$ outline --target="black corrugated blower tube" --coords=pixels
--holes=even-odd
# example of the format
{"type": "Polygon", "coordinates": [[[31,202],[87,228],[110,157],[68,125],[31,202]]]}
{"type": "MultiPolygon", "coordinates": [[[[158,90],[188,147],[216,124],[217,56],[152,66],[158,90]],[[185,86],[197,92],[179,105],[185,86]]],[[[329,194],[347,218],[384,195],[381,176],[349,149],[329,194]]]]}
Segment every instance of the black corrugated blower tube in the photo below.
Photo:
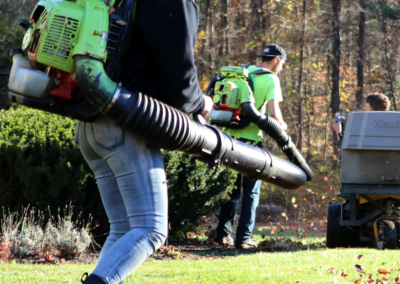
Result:
{"type": "Polygon", "coordinates": [[[273,156],[267,151],[233,139],[226,134],[213,127],[209,127],[190,120],[185,114],[141,93],[134,93],[122,88],[120,96],[108,113],[111,118],[115,119],[117,126],[138,136],[155,146],[170,150],[178,150],[194,154],[204,161],[208,162],[211,167],[223,164],[252,178],[266,181],[288,189],[294,189],[304,184],[306,180],[304,172],[293,164],[273,156]]]}
{"type": "Polygon", "coordinates": [[[212,126],[201,124],[190,119],[183,113],[165,104],[143,94],[132,92],[120,86],[114,93],[109,93],[96,78],[100,78],[106,74],[95,59],[83,56],[76,56],[75,59],[77,80],[87,100],[100,110],[104,110],[104,102],[109,96],[106,115],[116,121],[116,125],[126,131],[130,132],[143,139],[150,144],[168,150],[178,150],[194,154],[201,160],[207,162],[210,168],[224,165],[253,179],[258,179],[289,189],[295,189],[303,185],[306,181],[306,175],[299,167],[285,160],[275,157],[265,150],[234,139],[212,126]]]}
{"type": "Polygon", "coordinates": [[[252,103],[242,103],[242,109],[246,117],[247,118],[274,139],[290,161],[298,166],[306,173],[308,182],[313,178],[313,172],[292,141],[289,135],[284,131],[279,123],[275,119],[268,115],[264,115],[259,112],[252,103]]]}

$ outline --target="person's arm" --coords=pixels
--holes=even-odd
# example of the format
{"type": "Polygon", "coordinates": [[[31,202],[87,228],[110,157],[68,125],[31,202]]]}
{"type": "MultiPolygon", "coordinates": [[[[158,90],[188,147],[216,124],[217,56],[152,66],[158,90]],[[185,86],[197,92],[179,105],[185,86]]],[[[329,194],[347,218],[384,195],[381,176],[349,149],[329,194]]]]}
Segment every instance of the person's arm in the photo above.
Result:
{"type": "MultiPolygon", "coordinates": [[[[199,17],[197,7],[192,1],[167,1],[160,2],[160,6],[153,9],[150,14],[143,14],[139,16],[147,18],[141,21],[142,34],[150,48],[150,53],[156,63],[154,67],[159,72],[158,85],[160,86],[159,93],[160,100],[186,113],[201,113],[205,116],[211,109],[208,98],[206,102],[198,82],[197,70],[195,65],[194,52],[197,36],[198,21],[199,17]]],[[[136,11],[138,15],[140,11],[136,11]]]]}
{"type": "MultiPolygon", "coordinates": [[[[205,117],[213,106],[212,99],[208,96],[204,95],[200,89],[197,76],[197,71],[194,61],[194,50],[197,37],[198,18],[197,5],[192,1],[158,1],[156,10],[150,3],[143,2],[137,9],[135,18],[136,24],[134,31],[134,44],[136,48],[133,52],[137,54],[143,53],[143,56],[135,59],[144,62],[148,61],[147,57],[152,57],[152,64],[150,70],[154,74],[155,86],[152,90],[157,92],[156,98],[186,113],[200,113],[205,117]]],[[[109,10],[109,14],[115,13],[115,9],[111,6],[109,10]]]]}
{"type": "Polygon", "coordinates": [[[341,123],[339,121],[335,120],[336,121],[333,121],[331,125],[332,127],[332,128],[338,137],[339,138],[340,138],[341,130],[341,123]]]}
{"type": "MultiPolygon", "coordinates": [[[[331,125],[332,127],[332,128],[338,136],[338,139],[341,139],[343,136],[343,132],[344,132],[342,128],[342,122],[340,121],[334,120],[331,125]]],[[[346,117],[344,117],[340,118],[344,121],[346,120],[346,117]]]]}
{"type": "Polygon", "coordinates": [[[287,126],[283,119],[281,111],[279,105],[279,101],[276,99],[271,99],[273,100],[269,100],[267,104],[268,110],[269,115],[276,119],[282,126],[286,131],[287,127],[287,126]]]}
{"type": "Polygon", "coordinates": [[[267,90],[266,97],[267,101],[267,108],[268,114],[277,120],[282,126],[285,131],[287,129],[287,125],[284,121],[282,115],[279,104],[279,102],[283,100],[281,91],[279,78],[274,75],[269,78],[273,80],[270,84],[267,90]]]}

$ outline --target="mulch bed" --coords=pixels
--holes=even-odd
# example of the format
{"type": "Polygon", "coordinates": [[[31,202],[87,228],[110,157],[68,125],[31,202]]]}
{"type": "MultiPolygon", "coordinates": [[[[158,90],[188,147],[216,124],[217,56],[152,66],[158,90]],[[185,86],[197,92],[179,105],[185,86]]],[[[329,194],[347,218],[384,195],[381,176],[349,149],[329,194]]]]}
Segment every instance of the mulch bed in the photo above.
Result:
{"type": "Polygon", "coordinates": [[[79,255],[72,255],[62,256],[57,254],[53,254],[45,256],[36,256],[16,257],[12,257],[10,261],[11,263],[28,264],[95,264],[97,261],[99,253],[98,251],[91,250],[86,252],[79,255]]]}
{"type": "MultiPolygon", "coordinates": [[[[163,246],[156,252],[147,259],[150,260],[174,260],[181,259],[194,260],[207,259],[226,258],[243,254],[251,254],[261,252],[258,250],[239,250],[232,246],[213,245],[203,244],[196,244],[189,242],[175,242],[177,243],[172,243],[168,246],[163,246]]],[[[80,255],[74,256],[61,257],[60,255],[54,254],[43,257],[32,256],[24,257],[13,257],[10,262],[22,264],[94,264],[97,262],[99,251],[91,250],[80,255]]]]}
{"type": "MultiPolygon", "coordinates": [[[[163,246],[159,249],[153,255],[148,258],[148,260],[173,260],[184,259],[189,260],[212,259],[221,259],[240,255],[253,254],[268,251],[270,252],[275,251],[281,251],[283,250],[278,248],[272,249],[265,249],[261,250],[255,249],[251,250],[241,249],[237,249],[232,246],[227,246],[203,243],[181,242],[170,242],[169,246],[163,246]]],[[[22,264],[94,264],[97,262],[99,251],[91,250],[75,256],[70,255],[61,257],[60,255],[54,254],[47,256],[37,257],[39,256],[17,257],[13,257],[10,262],[22,264]]]]}
{"type": "Polygon", "coordinates": [[[157,252],[152,255],[150,259],[163,260],[188,259],[187,260],[211,259],[222,258],[226,258],[243,254],[252,254],[260,252],[260,250],[253,250],[237,249],[232,246],[225,246],[221,245],[200,243],[184,242],[175,242],[169,244],[171,245],[161,247],[157,252]]]}

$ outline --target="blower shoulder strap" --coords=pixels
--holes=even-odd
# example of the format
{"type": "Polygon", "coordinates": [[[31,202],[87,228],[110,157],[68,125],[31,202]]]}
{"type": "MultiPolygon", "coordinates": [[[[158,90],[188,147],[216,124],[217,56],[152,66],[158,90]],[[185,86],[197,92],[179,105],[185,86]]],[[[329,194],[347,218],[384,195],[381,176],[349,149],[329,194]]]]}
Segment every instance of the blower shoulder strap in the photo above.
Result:
{"type": "MultiPolygon", "coordinates": [[[[254,74],[255,75],[272,74],[273,72],[266,68],[260,68],[248,74],[250,75],[254,74]]],[[[251,76],[248,76],[248,82],[250,87],[254,94],[254,84],[253,80],[251,76]]],[[[251,65],[244,65],[244,64],[240,66],[243,67],[247,68],[251,65]]],[[[261,110],[263,103],[258,110],[259,111],[261,110]]]]}
{"type": "Polygon", "coordinates": [[[136,7],[136,0],[128,0],[120,1],[122,0],[117,0],[115,9],[117,9],[115,13],[111,15],[108,34],[109,34],[107,45],[107,50],[109,57],[107,61],[105,66],[105,70],[107,74],[112,80],[117,81],[121,72],[121,68],[120,61],[123,56],[127,53],[133,28],[132,27],[135,19],[136,7]],[[120,25],[118,21],[122,21],[126,23],[126,25],[120,25]]]}
{"type": "MultiPolygon", "coordinates": [[[[250,73],[249,72],[249,76],[251,74],[259,75],[266,74],[274,73],[273,72],[266,68],[260,68],[250,73]]],[[[249,64],[244,64],[240,65],[240,67],[248,68],[251,65],[249,64]]]]}
{"type": "Polygon", "coordinates": [[[262,69],[258,69],[248,74],[251,75],[249,74],[259,75],[268,74],[272,74],[273,72],[266,68],[260,68],[262,69]]]}

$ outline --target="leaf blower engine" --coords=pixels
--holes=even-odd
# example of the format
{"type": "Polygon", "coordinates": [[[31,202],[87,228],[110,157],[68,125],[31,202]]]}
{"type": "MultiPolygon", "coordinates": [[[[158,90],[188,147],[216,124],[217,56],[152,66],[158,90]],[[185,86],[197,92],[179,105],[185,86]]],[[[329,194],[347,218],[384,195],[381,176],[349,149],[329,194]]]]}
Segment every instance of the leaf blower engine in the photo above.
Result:
{"type": "Polygon", "coordinates": [[[92,121],[99,115],[106,115],[113,119],[117,126],[140,137],[150,144],[168,150],[179,150],[193,154],[213,168],[224,165],[255,179],[260,179],[285,188],[294,189],[304,184],[312,175],[304,170],[304,164],[298,163],[294,158],[292,163],[274,156],[267,151],[236,140],[200,119],[193,121],[183,113],[142,93],[131,91],[116,83],[120,71],[118,62],[127,51],[128,41],[123,40],[128,37],[131,30],[134,7],[134,0],[124,0],[110,17],[108,13],[115,0],[87,0],[63,1],[41,0],[36,5],[29,20],[20,20],[20,24],[26,31],[21,47],[10,51],[13,63],[10,74],[8,99],[15,103],[84,121],[92,121]]]}

